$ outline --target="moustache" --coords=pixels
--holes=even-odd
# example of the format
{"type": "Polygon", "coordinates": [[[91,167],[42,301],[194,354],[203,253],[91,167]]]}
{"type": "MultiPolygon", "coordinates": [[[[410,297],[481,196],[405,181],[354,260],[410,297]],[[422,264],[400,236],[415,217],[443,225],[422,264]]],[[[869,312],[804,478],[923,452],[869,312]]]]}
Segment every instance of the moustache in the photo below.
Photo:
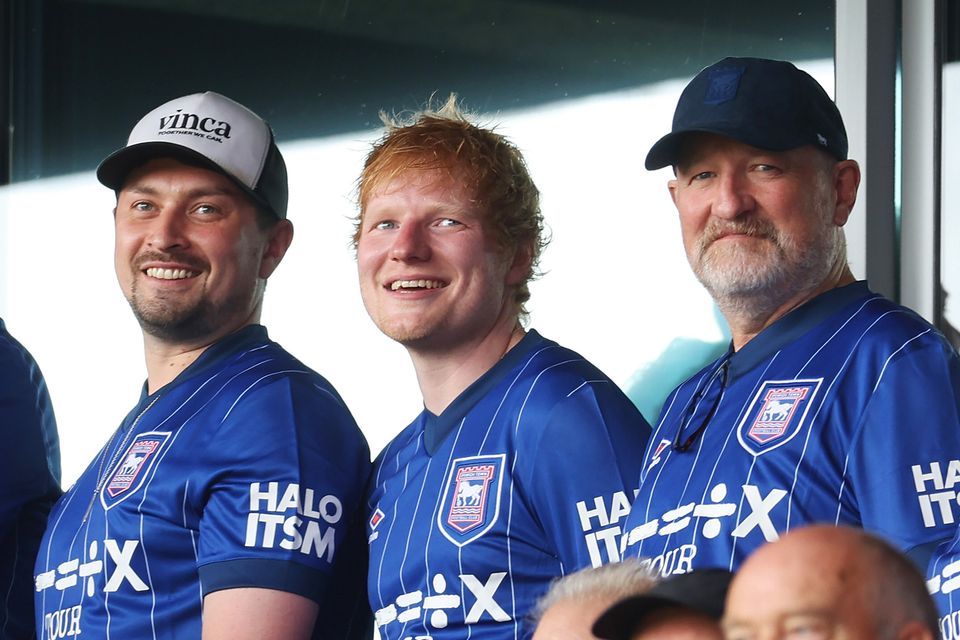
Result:
{"type": "Polygon", "coordinates": [[[701,247],[705,247],[724,236],[736,234],[759,238],[765,238],[777,242],[779,235],[775,227],[769,223],[761,220],[719,221],[715,220],[708,224],[703,233],[700,243],[701,247]]]}
{"type": "Polygon", "coordinates": [[[146,264],[159,262],[176,263],[190,269],[198,271],[205,271],[208,267],[207,262],[195,256],[185,254],[169,253],[153,251],[147,251],[136,256],[133,262],[133,266],[135,270],[142,270],[146,264]]]}

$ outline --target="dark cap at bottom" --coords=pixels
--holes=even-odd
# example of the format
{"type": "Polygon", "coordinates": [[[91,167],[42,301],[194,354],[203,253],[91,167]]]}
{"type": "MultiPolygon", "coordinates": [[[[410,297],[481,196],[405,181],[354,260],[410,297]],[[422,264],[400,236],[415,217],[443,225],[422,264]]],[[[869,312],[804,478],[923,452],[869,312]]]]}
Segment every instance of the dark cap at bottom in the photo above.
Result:
{"type": "Polygon", "coordinates": [[[734,574],[724,569],[704,569],[671,577],[657,584],[645,593],[627,598],[613,605],[599,617],[592,627],[593,635],[606,640],[629,640],[645,618],[655,612],[673,608],[704,615],[719,621],[722,616],[726,593],[734,574]]]}

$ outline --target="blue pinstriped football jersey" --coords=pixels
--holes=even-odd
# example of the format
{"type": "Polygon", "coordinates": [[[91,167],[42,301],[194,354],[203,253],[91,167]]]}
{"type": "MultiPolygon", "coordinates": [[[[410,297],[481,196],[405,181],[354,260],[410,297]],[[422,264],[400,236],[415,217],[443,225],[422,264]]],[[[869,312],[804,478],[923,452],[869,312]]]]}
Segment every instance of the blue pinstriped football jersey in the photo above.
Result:
{"type": "MultiPolygon", "coordinates": [[[[259,587],[289,591],[322,602],[342,586],[333,584],[334,564],[346,560],[338,553],[350,522],[355,522],[370,469],[368,448],[347,408],[329,383],[268,339],[264,327],[250,326],[212,346],[172,382],[151,395],[145,394],[104,448],[52,511],[36,563],[35,582],[39,638],[200,638],[203,595],[231,587],[259,587]]],[[[317,637],[346,638],[339,626],[347,608],[336,618],[321,617],[317,637]]]]}
{"type": "Polygon", "coordinates": [[[529,638],[533,629],[526,615],[553,578],[583,567],[617,559],[619,534],[631,500],[649,427],[633,405],[611,380],[577,354],[530,332],[495,366],[457,398],[439,417],[425,411],[386,447],[376,461],[368,505],[368,535],[370,550],[368,593],[382,640],[493,638],[529,638]]]}
{"type": "Polygon", "coordinates": [[[44,379],[35,361],[22,345],[7,332],[4,322],[0,318],[0,432],[3,438],[3,448],[0,454],[0,638],[32,638],[34,623],[32,588],[33,563],[50,508],[60,495],[60,460],[59,441],[53,409],[44,379]]]}
{"type": "Polygon", "coordinates": [[[960,458],[960,360],[941,334],[911,311],[869,291],[861,281],[823,294],[775,322],[739,350],[714,362],[676,389],[666,402],[644,458],[640,490],[627,523],[627,555],[644,557],[663,576],[711,566],[735,569],[750,552],[790,528],[812,523],[833,523],[860,526],[882,536],[923,564],[936,543],[951,535],[960,507],[942,501],[947,464],[960,458]],[[706,422],[698,437],[690,438],[706,422]]]}
{"type": "MultiPolygon", "coordinates": [[[[941,617],[939,623],[942,640],[960,640],[960,528],[957,528],[953,539],[943,543],[937,548],[930,561],[927,573],[927,584],[941,617]]],[[[957,504],[956,484],[960,484],[960,460],[953,460],[943,471],[945,493],[952,494],[944,501],[949,504],[951,509],[957,504]]]]}

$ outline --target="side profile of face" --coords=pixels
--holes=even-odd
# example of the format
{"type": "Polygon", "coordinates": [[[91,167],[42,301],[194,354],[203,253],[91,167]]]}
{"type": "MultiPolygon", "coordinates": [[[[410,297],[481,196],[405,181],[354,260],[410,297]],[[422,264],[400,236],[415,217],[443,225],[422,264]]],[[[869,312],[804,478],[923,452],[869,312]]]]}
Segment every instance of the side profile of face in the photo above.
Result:
{"type": "Polygon", "coordinates": [[[556,603],[546,610],[540,620],[533,636],[533,640],[597,640],[591,630],[593,624],[596,620],[614,602],[607,598],[581,598],[574,600],[563,600],[556,603]]]}
{"type": "Polygon", "coordinates": [[[631,640],[723,640],[723,634],[717,621],[705,615],[689,611],[674,609],[669,609],[647,617],[640,628],[631,636],[631,640]]]}
{"type": "Polygon", "coordinates": [[[115,215],[115,266],[119,284],[144,332],[167,343],[186,344],[215,339],[258,320],[264,281],[273,272],[292,238],[292,227],[284,220],[269,231],[259,228],[255,204],[226,177],[213,171],[165,158],[155,159],[132,171],[119,193],[115,215]]]}
{"type": "Polygon", "coordinates": [[[409,347],[442,351],[482,341],[499,322],[516,323],[517,310],[511,299],[512,288],[523,280],[526,269],[498,250],[484,227],[484,213],[471,204],[472,199],[462,186],[443,173],[411,170],[388,182],[371,194],[363,208],[357,247],[358,271],[362,298],[367,311],[380,330],[393,339],[409,347]]]}
{"type": "Polygon", "coordinates": [[[843,243],[840,228],[847,220],[859,180],[859,172],[852,160],[838,163],[810,145],[781,153],[761,150],[726,137],[710,134],[693,134],[686,140],[682,157],[676,168],[676,177],[668,186],[679,213],[683,240],[688,259],[698,278],[718,301],[747,296],[772,296],[788,300],[793,293],[812,289],[824,281],[840,260],[843,243]]]}
{"type": "Polygon", "coordinates": [[[878,640],[894,630],[884,628],[878,619],[880,606],[872,599],[874,575],[863,561],[854,537],[841,529],[831,531],[824,527],[797,531],[756,551],[741,567],[733,581],[728,594],[723,625],[727,640],[755,640],[771,638],[798,640],[878,640]]]}

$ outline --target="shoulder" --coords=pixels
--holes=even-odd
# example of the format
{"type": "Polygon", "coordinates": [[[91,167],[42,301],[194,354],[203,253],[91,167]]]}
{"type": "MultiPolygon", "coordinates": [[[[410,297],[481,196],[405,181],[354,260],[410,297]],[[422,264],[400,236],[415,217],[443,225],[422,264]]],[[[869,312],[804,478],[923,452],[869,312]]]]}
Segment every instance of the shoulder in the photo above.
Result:
{"type": "Polygon", "coordinates": [[[852,311],[848,309],[841,313],[849,316],[848,338],[856,343],[860,352],[877,356],[899,357],[922,351],[931,354],[938,353],[948,358],[955,358],[955,352],[941,332],[917,313],[882,296],[876,295],[865,300],[852,311]]]}

